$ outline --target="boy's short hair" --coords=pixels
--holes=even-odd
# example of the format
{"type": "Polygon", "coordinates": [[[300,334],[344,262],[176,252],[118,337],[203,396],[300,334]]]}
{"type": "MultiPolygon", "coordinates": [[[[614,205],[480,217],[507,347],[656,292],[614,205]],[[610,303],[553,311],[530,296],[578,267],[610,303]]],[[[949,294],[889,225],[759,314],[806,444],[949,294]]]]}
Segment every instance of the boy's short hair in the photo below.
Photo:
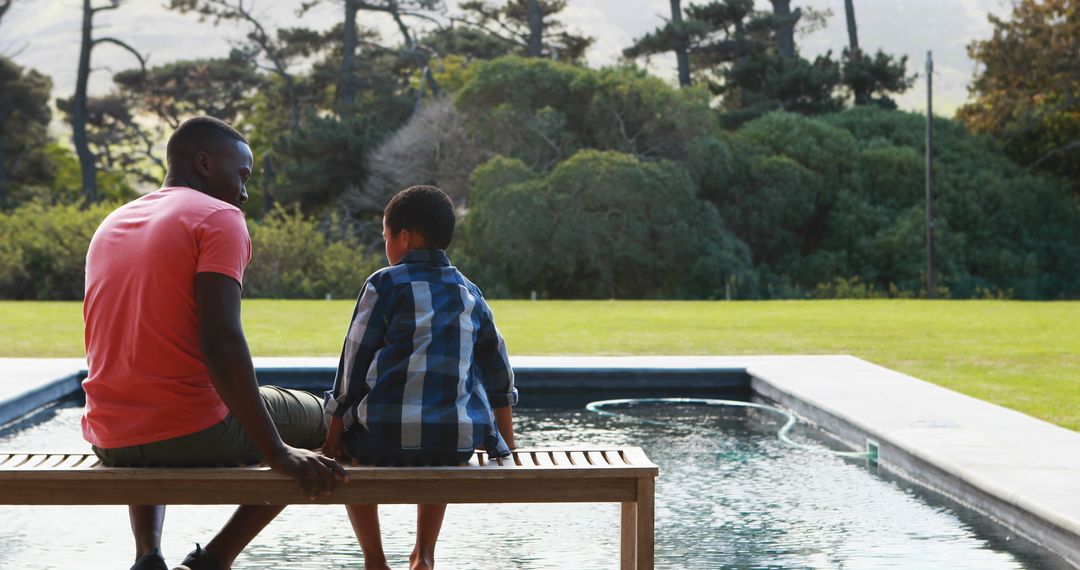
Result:
{"type": "Polygon", "coordinates": [[[187,159],[193,157],[198,151],[206,151],[219,149],[228,144],[242,143],[247,144],[246,138],[238,131],[223,121],[210,116],[199,116],[184,121],[172,134],[168,140],[166,150],[167,160],[171,163],[176,159],[187,159]]]}
{"type": "Polygon", "coordinates": [[[383,212],[387,227],[395,235],[403,229],[421,234],[430,248],[446,249],[452,240],[456,221],[454,206],[451,198],[438,187],[421,185],[404,189],[391,198],[383,212]]]}

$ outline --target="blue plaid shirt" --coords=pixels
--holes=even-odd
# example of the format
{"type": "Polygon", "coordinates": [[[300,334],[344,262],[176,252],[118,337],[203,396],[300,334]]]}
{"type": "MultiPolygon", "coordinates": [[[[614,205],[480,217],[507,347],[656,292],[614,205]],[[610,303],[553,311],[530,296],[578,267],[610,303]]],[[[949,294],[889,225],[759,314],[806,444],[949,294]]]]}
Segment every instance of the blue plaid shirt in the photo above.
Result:
{"type": "Polygon", "coordinates": [[[368,278],[358,299],[344,343],[333,391],[326,394],[325,409],[329,414],[342,417],[346,430],[358,424],[387,445],[408,449],[436,448],[469,451],[482,447],[494,458],[509,455],[509,449],[497,428],[492,409],[517,404],[518,396],[504,341],[495,326],[491,312],[479,289],[454,268],[443,250],[419,249],[409,251],[399,263],[376,272],[368,278]]]}

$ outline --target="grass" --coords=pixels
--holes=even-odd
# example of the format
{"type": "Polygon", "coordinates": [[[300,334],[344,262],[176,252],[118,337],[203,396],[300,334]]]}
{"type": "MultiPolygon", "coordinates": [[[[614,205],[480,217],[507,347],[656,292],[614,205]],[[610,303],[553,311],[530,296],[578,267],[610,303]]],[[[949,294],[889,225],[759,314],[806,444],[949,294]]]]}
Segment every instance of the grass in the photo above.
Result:
{"type": "MultiPolygon", "coordinates": [[[[877,301],[706,302],[552,301],[504,301],[491,304],[513,354],[544,355],[717,354],[850,354],[1080,432],[1080,326],[1080,303],[877,301]]],[[[337,355],[352,308],[351,301],[291,301],[247,300],[242,307],[245,327],[254,355],[337,355]]],[[[83,356],[81,305],[77,303],[35,302],[0,302],[0,356],[35,357],[83,356]]]]}

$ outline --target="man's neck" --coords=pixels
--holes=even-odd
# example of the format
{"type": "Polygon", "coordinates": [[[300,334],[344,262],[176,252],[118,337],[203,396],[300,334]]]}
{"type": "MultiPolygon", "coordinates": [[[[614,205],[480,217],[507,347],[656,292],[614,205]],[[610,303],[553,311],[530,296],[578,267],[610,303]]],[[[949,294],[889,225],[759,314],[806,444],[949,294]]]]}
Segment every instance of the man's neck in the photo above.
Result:
{"type": "Polygon", "coordinates": [[[191,188],[206,193],[204,188],[200,181],[197,177],[182,173],[176,173],[170,170],[166,174],[164,181],[163,179],[162,187],[184,187],[191,188]]]}

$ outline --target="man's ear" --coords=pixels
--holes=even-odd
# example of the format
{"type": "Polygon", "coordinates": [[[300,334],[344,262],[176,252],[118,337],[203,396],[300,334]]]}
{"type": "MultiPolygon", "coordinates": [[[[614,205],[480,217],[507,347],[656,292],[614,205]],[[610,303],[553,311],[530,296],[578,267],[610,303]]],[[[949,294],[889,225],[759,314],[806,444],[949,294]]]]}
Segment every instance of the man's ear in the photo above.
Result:
{"type": "Polygon", "coordinates": [[[209,177],[210,163],[210,158],[208,153],[204,151],[198,151],[195,156],[193,163],[196,174],[205,179],[209,177]]]}

